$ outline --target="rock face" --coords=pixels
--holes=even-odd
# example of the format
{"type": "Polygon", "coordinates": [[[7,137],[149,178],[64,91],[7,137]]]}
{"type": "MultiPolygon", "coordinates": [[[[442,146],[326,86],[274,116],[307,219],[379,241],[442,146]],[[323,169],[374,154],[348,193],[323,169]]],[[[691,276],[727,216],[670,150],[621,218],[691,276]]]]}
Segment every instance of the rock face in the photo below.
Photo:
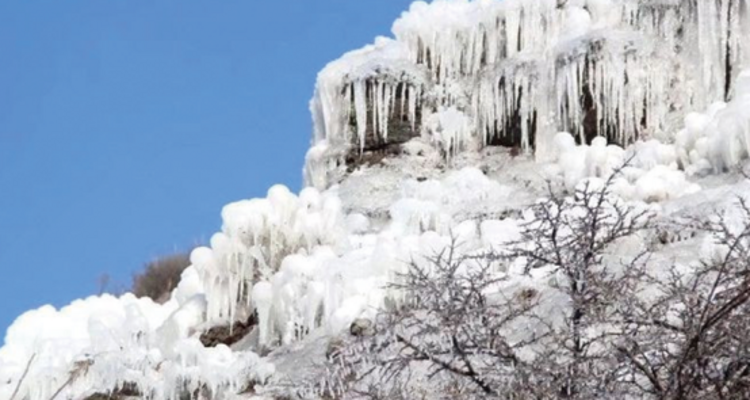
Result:
{"type": "Polygon", "coordinates": [[[374,44],[348,54],[328,65],[319,75],[311,108],[315,124],[314,145],[307,157],[307,184],[322,187],[332,184],[323,176],[333,168],[359,163],[356,155],[382,151],[418,136],[430,139],[448,158],[459,152],[490,146],[517,147],[545,158],[556,132],[571,132],[578,143],[591,143],[595,137],[605,137],[610,144],[626,145],[640,139],[671,137],[689,111],[702,111],[713,102],[726,100],[734,94],[732,84],[747,59],[749,38],[748,0],[578,0],[561,2],[556,0],[507,0],[503,1],[437,1],[430,5],[417,1],[393,26],[394,39],[379,38],[374,44]]]}
{"type": "Polygon", "coordinates": [[[96,393],[89,396],[83,400],[115,400],[138,399],[142,398],[142,395],[135,384],[130,383],[126,383],[121,387],[110,393],[96,393]]]}
{"type": "Polygon", "coordinates": [[[377,109],[374,97],[378,95],[378,91],[384,90],[382,85],[378,82],[378,78],[370,78],[365,81],[364,85],[366,98],[370,100],[366,101],[366,116],[361,122],[356,119],[356,110],[351,111],[349,124],[352,131],[359,130],[360,124],[364,125],[363,142],[361,137],[355,136],[352,144],[357,152],[378,151],[404,143],[418,136],[421,129],[421,109],[415,107],[413,116],[408,110],[409,105],[405,87],[406,83],[400,83],[395,86],[395,94],[393,98],[393,103],[388,105],[393,110],[386,115],[381,115],[382,111],[377,109]],[[382,130],[389,132],[385,136],[378,134],[382,130]]]}
{"type": "Polygon", "coordinates": [[[245,321],[240,321],[234,322],[231,326],[227,325],[213,327],[207,331],[200,335],[200,342],[206,347],[214,347],[220,344],[230,346],[238,342],[248,335],[257,324],[257,314],[253,314],[245,321]]]}
{"type": "Polygon", "coordinates": [[[355,337],[370,336],[375,335],[375,329],[373,321],[367,319],[361,318],[357,318],[350,326],[350,334],[355,337]]]}

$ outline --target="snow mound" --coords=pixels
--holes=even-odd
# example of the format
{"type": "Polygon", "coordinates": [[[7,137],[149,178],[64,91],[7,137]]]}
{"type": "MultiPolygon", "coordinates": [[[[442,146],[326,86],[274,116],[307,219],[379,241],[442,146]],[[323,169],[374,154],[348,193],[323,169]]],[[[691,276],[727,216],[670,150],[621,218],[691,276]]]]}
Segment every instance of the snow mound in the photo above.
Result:
{"type": "Polygon", "coordinates": [[[750,70],[744,70],[739,76],[734,98],[727,103],[715,103],[704,113],[691,113],[685,119],[685,128],[676,135],[676,142],[681,160],[689,174],[700,174],[711,170],[722,171],[736,167],[750,155],[750,70]]]}
{"type": "Polygon", "coordinates": [[[607,145],[605,138],[595,138],[591,145],[577,146],[572,136],[564,132],[558,134],[555,139],[556,154],[553,160],[557,162],[547,171],[553,176],[560,176],[567,188],[572,189],[588,178],[596,178],[607,179],[616,173],[614,187],[615,193],[625,199],[652,202],[661,202],[697,192],[701,188],[696,184],[688,182],[686,174],[678,168],[676,146],[667,145],[655,140],[639,142],[625,149],[615,145],[607,145]]]}
{"type": "Polygon", "coordinates": [[[212,394],[237,389],[253,380],[261,381],[273,373],[273,366],[265,364],[258,356],[250,352],[233,353],[226,346],[206,349],[194,335],[205,319],[205,302],[199,293],[183,303],[173,299],[164,305],[157,304],[148,299],[136,299],[131,293],[118,298],[108,295],[78,300],[59,310],[47,306],[22,314],[9,329],[0,353],[0,397],[8,399],[15,390],[19,399],[50,399],[57,393],[57,398],[78,399],[98,393],[107,394],[124,390],[140,393],[146,398],[163,399],[179,399],[188,390],[206,387],[212,394]]]}

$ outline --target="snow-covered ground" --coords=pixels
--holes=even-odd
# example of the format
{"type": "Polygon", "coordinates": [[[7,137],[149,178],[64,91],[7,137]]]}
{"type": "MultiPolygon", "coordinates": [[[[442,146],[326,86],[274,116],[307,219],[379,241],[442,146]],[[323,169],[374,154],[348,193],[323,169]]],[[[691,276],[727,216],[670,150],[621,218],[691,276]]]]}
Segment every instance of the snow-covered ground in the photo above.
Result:
{"type": "MultiPolygon", "coordinates": [[[[311,107],[315,124],[313,145],[307,157],[306,177],[309,187],[295,195],[281,185],[269,189],[267,197],[231,203],[222,209],[223,226],[206,247],[196,249],[170,301],[163,305],[129,295],[89,297],[58,310],[48,306],[25,313],[9,328],[0,355],[0,399],[78,399],[135,385],[144,397],[169,400],[204,387],[227,398],[252,398],[252,384],[300,378],[323,355],[330,339],[345,333],[354,319],[371,318],[388,302],[399,302],[399,294],[386,286],[406,269],[407,261],[433,254],[457,239],[465,253],[499,249],[520,237],[521,226],[533,217],[528,208],[545,195],[550,181],[556,191],[572,190],[586,180],[602,180],[629,160],[614,184],[614,196],[653,211],[670,240],[657,246],[657,256],[686,266],[712,251],[710,242],[702,236],[669,229],[671,222],[687,216],[729,211],[734,198],[750,194],[750,183],[738,172],[750,154],[750,70],[742,70],[748,43],[739,33],[729,37],[721,33],[732,28],[746,35],[747,16],[724,22],[718,15],[737,2],[661,1],[659,8],[637,0],[476,0],[437,0],[431,4],[417,2],[393,25],[394,39],[380,38],[372,45],[344,56],[321,72],[311,107]],[[365,141],[368,122],[376,134],[387,140],[389,120],[398,103],[404,117],[423,130],[394,154],[347,172],[343,157],[365,141]],[[609,104],[602,104],[598,125],[620,127],[611,144],[602,136],[585,145],[575,144],[583,111],[578,108],[587,48],[590,43],[600,43],[599,68],[585,73],[609,104]],[[205,348],[197,338],[205,329],[247,317],[252,312],[259,314],[256,330],[236,346],[205,348]],[[516,113],[522,121],[521,150],[490,146],[486,127],[512,118],[516,113]],[[684,51],[670,34],[678,26],[698,39],[697,51],[684,51]],[[725,59],[733,61],[731,100],[724,102],[725,59]],[[653,51],[653,40],[668,40],[668,51],[653,51]],[[698,71],[685,71],[688,62],[697,62],[698,71]],[[697,15],[697,26],[688,25],[688,15],[697,15]],[[532,135],[538,152],[531,153],[532,135]],[[528,120],[539,118],[533,129],[528,120]]],[[[518,290],[550,277],[508,270],[518,290]]],[[[633,248],[651,245],[655,238],[642,236],[633,248]]]]}

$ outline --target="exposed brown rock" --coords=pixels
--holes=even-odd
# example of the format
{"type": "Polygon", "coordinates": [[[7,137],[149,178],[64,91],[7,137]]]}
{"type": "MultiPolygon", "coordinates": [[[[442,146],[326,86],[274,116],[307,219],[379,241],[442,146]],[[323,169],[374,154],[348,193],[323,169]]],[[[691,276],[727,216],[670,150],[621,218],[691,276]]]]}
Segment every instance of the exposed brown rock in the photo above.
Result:
{"type": "Polygon", "coordinates": [[[401,144],[389,144],[379,148],[375,148],[361,152],[357,149],[352,149],[346,157],[345,161],[348,172],[352,172],[362,166],[372,166],[381,163],[385,158],[398,156],[401,152],[401,144]]]}
{"type": "Polygon", "coordinates": [[[132,383],[125,383],[122,387],[117,389],[110,393],[96,393],[85,398],[84,400],[123,400],[127,398],[133,397],[137,397],[142,396],[136,384],[132,383]]]}
{"type": "Polygon", "coordinates": [[[237,321],[231,326],[227,325],[214,327],[203,333],[200,337],[201,343],[206,347],[215,347],[220,344],[223,344],[229,346],[238,342],[248,334],[257,324],[257,317],[254,312],[248,319],[247,321],[237,321]]]}

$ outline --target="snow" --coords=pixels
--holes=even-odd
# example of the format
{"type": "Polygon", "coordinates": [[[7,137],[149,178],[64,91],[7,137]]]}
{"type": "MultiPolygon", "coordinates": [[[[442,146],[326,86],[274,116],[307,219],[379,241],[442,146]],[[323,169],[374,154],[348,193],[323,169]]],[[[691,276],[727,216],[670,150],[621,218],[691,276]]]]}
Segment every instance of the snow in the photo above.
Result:
{"type": "MultiPolygon", "coordinates": [[[[182,389],[235,393],[295,369],[294,351],[301,342],[320,347],[321,340],[345,332],[356,318],[372,318],[387,304],[400,304],[404,295],[387,284],[397,282],[410,261],[429,269],[427,259],[455,241],[463,254],[503,251],[521,239],[524,226],[535,222],[532,208],[546,195],[546,181],[564,194],[586,185],[599,187],[617,171],[611,195],[619,201],[651,210],[667,221],[687,211],[704,216],[713,205],[732,217],[727,198],[750,191],[729,172],[744,165],[750,154],[750,75],[748,60],[748,0],[644,0],[436,0],[432,3],[416,2],[393,24],[393,38],[382,38],[327,65],[318,76],[310,107],[314,124],[313,139],[305,160],[305,188],[296,194],[280,184],[269,189],[264,198],[236,201],[221,209],[222,226],[206,247],[197,248],[170,300],[164,306],[127,294],[118,298],[107,295],[78,300],[59,310],[48,305],[20,316],[9,329],[0,352],[0,398],[10,398],[28,364],[29,370],[16,399],[47,400],[60,388],[59,398],[74,399],[135,384],[153,399],[180,399],[182,389]],[[246,319],[255,312],[259,323],[241,351],[222,345],[206,349],[198,339],[204,330],[246,319]],[[394,123],[413,134],[398,156],[388,156],[374,164],[348,169],[346,158],[366,152],[370,143],[385,143],[405,132],[393,132],[394,123]],[[252,351],[275,350],[273,357],[262,357],[252,351]],[[515,150],[497,148],[497,142],[509,142],[515,150]]],[[[549,291],[540,304],[545,313],[559,313],[561,306],[553,290],[559,279],[544,268],[527,275],[521,261],[501,270],[510,294],[528,288],[549,291]]],[[[715,244],[698,237],[684,256],[669,248],[657,257],[696,259],[721,253],[715,244]]],[[[640,237],[618,247],[612,259],[639,252],[646,240],[640,237]]]]}
{"type": "Polygon", "coordinates": [[[616,145],[607,145],[606,139],[600,137],[593,140],[592,144],[577,146],[571,134],[561,132],[554,139],[556,152],[553,165],[548,168],[548,174],[560,177],[569,189],[574,189],[581,182],[589,178],[608,179],[616,170],[620,172],[615,180],[614,189],[617,195],[625,199],[649,202],[662,202],[700,191],[700,186],[688,181],[686,173],[678,168],[676,146],[664,144],[656,140],[640,141],[625,149],[616,145]]]}
{"type": "Polygon", "coordinates": [[[189,338],[192,329],[203,323],[204,302],[201,295],[197,295],[182,305],[175,299],[161,305],[127,294],[119,298],[107,295],[79,300],[59,310],[46,306],[21,315],[9,329],[0,355],[0,398],[10,398],[25,368],[29,368],[26,378],[19,387],[18,398],[48,399],[59,390],[58,398],[77,399],[96,393],[107,393],[133,383],[150,398],[165,399],[179,399],[182,384],[197,388],[205,384],[215,392],[246,383],[250,368],[266,375],[270,369],[258,357],[250,353],[230,353],[227,348],[205,349],[196,338],[189,338]]]}
{"type": "Polygon", "coordinates": [[[737,166],[750,155],[750,98],[750,70],[745,70],[739,75],[734,98],[727,103],[715,103],[704,113],[691,113],[685,119],[685,128],[676,134],[676,143],[681,161],[686,167],[687,173],[696,174],[703,173],[710,169],[717,171],[723,171],[737,166]]]}
{"type": "Polygon", "coordinates": [[[429,179],[421,182],[411,179],[406,180],[402,183],[401,198],[393,203],[390,208],[391,222],[389,229],[395,232],[419,233],[431,230],[443,234],[448,234],[454,225],[467,219],[466,210],[486,210],[489,214],[496,210],[494,206],[510,196],[510,189],[490,179],[479,170],[470,166],[457,171],[450,172],[441,180],[429,179]]]}

